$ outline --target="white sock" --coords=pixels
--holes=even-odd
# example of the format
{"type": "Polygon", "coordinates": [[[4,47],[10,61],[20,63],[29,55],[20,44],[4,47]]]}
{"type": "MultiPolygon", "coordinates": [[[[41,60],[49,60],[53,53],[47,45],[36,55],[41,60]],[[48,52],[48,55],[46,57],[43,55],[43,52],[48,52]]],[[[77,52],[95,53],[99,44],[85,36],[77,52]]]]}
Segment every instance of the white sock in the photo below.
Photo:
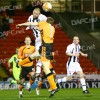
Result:
{"type": "Polygon", "coordinates": [[[22,94],[22,91],[19,91],[19,94],[22,94]]]}
{"type": "Polygon", "coordinates": [[[32,87],[31,86],[29,82],[28,81],[27,86],[28,89],[32,87]]]}
{"type": "Polygon", "coordinates": [[[58,79],[57,83],[58,81],[58,83],[65,82],[67,81],[65,76],[64,78],[58,79]]]}
{"type": "Polygon", "coordinates": [[[63,79],[59,79],[58,78],[57,83],[61,83],[61,80],[63,79]]]}
{"type": "Polygon", "coordinates": [[[83,91],[86,90],[86,84],[85,79],[80,79],[80,82],[82,86],[83,91]]]}

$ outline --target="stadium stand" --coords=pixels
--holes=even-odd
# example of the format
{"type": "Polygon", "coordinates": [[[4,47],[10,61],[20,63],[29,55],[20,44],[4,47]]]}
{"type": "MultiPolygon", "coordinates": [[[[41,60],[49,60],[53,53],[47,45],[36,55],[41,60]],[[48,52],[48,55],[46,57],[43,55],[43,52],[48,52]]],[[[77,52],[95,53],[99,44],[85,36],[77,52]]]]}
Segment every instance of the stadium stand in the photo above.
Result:
{"type": "MultiPolygon", "coordinates": [[[[5,33],[6,35],[6,37],[2,38],[0,38],[0,59],[5,67],[7,68],[5,69],[8,69],[7,64],[7,59],[9,59],[15,52],[16,47],[20,47],[24,42],[24,38],[28,35],[29,37],[30,35],[33,41],[34,39],[34,37],[32,33],[32,30],[27,30],[26,32],[25,28],[16,29],[15,25],[19,23],[21,23],[27,21],[27,17],[31,14],[21,10],[17,10],[15,14],[15,16],[13,16],[14,22],[15,23],[10,24],[10,31],[5,33]]],[[[55,71],[56,69],[57,74],[65,74],[66,72],[66,63],[68,58],[65,53],[67,45],[71,43],[72,41],[66,34],[62,29],[57,27],[56,30],[55,38],[54,43],[54,51],[58,53],[55,56],[56,63],[54,65],[55,71]]],[[[84,72],[86,73],[84,74],[92,74],[90,73],[100,74],[100,72],[97,68],[93,63],[92,61],[87,58],[81,57],[80,58],[80,63],[82,67],[84,72]]]]}

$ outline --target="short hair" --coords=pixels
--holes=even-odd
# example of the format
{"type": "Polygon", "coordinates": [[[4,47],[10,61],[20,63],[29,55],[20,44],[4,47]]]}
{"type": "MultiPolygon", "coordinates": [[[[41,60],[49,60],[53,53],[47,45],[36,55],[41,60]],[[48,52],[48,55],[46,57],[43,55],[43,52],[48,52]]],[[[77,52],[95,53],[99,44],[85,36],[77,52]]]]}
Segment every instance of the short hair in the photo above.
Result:
{"type": "Polygon", "coordinates": [[[79,36],[74,36],[73,39],[76,37],[79,39],[79,36]]]}
{"type": "Polygon", "coordinates": [[[46,21],[46,22],[51,24],[52,26],[54,23],[54,19],[52,17],[48,17],[46,21]]]}
{"type": "Polygon", "coordinates": [[[26,36],[25,39],[28,38],[32,39],[31,38],[30,36],[26,36]]]}
{"type": "Polygon", "coordinates": [[[32,11],[37,11],[41,12],[40,8],[36,8],[32,11]]]}

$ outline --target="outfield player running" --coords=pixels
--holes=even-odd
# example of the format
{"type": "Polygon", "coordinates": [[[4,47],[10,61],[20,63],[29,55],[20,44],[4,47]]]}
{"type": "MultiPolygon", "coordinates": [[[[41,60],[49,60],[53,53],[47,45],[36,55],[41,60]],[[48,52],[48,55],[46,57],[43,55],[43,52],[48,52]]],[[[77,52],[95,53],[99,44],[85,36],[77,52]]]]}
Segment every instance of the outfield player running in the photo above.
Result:
{"type": "MultiPolygon", "coordinates": [[[[33,76],[31,75],[35,73],[33,63],[33,61],[32,61],[30,62],[29,62],[25,64],[24,63],[21,67],[22,69],[20,77],[20,83],[21,83],[19,87],[20,92],[19,90],[19,96],[20,98],[23,97],[22,90],[24,87],[23,85],[26,79],[28,81],[29,79],[29,83],[27,85],[29,93],[30,93],[31,89],[31,85],[33,84],[34,80],[31,76],[33,76]]],[[[25,59],[25,58],[30,56],[34,51],[35,53],[35,47],[31,45],[31,39],[28,35],[26,38],[25,36],[25,45],[20,47],[19,49],[18,58],[21,59],[25,59]]]]}
{"type": "Polygon", "coordinates": [[[82,85],[83,93],[87,93],[86,94],[90,92],[86,89],[86,82],[85,81],[83,72],[81,67],[79,63],[79,57],[80,55],[86,57],[89,55],[83,53],[80,51],[79,38],[78,36],[74,36],[73,41],[73,43],[67,46],[66,55],[70,57],[69,58],[68,61],[66,65],[67,71],[67,77],[66,77],[59,79],[58,78],[58,83],[63,82],[67,82],[68,80],[72,80],[72,76],[75,71],[79,76],[81,85],[82,85]]]}
{"type": "Polygon", "coordinates": [[[20,76],[21,68],[19,68],[21,67],[17,68],[16,61],[15,61],[18,55],[18,52],[19,48],[16,48],[16,54],[15,54],[9,59],[8,64],[9,71],[11,71],[12,69],[13,75],[13,76],[15,80],[11,80],[9,86],[10,88],[12,84],[19,84],[20,80],[20,76]],[[11,67],[11,63],[13,63],[13,67],[11,67]]]}
{"type": "Polygon", "coordinates": [[[19,62],[19,64],[20,66],[26,63],[31,61],[36,58],[40,56],[43,67],[42,66],[44,73],[45,71],[45,73],[47,77],[48,83],[49,81],[50,86],[52,89],[50,96],[50,97],[54,96],[55,93],[58,92],[58,89],[54,80],[53,74],[52,73],[49,68],[50,64],[50,61],[53,60],[53,54],[52,56],[53,49],[53,45],[54,39],[55,29],[52,25],[54,22],[53,18],[49,17],[48,18],[46,22],[45,21],[37,22],[39,23],[35,22],[34,23],[32,22],[28,22],[16,25],[19,26],[30,26],[28,25],[33,26],[38,26],[40,30],[41,30],[43,35],[42,36],[42,45],[40,49],[39,48],[39,52],[37,51],[31,55],[30,56],[30,57],[23,60],[19,62]],[[40,53],[41,55],[38,54],[40,53]]]}

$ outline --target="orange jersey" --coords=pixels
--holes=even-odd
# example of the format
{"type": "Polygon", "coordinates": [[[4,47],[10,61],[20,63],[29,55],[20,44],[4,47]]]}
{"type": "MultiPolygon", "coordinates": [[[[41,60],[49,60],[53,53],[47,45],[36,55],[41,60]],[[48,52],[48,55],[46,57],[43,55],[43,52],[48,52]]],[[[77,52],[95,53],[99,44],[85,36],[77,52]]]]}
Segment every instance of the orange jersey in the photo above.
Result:
{"type": "Polygon", "coordinates": [[[50,66],[49,67],[50,69],[53,68],[52,61],[50,61],[50,66]]]}
{"type": "MultiPolygon", "coordinates": [[[[29,55],[30,55],[35,51],[35,47],[33,46],[28,47],[30,48],[26,48],[26,46],[21,46],[19,50],[18,57],[19,59],[23,59],[27,57],[29,57],[29,55]]],[[[22,66],[27,66],[28,67],[33,66],[33,60],[32,62],[25,64],[22,66]]]]}
{"type": "Polygon", "coordinates": [[[39,29],[43,31],[43,33],[42,38],[45,43],[53,43],[54,39],[55,28],[50,24],[44,21],[40,21],[42,22],[39,22],[39,29]]]}

